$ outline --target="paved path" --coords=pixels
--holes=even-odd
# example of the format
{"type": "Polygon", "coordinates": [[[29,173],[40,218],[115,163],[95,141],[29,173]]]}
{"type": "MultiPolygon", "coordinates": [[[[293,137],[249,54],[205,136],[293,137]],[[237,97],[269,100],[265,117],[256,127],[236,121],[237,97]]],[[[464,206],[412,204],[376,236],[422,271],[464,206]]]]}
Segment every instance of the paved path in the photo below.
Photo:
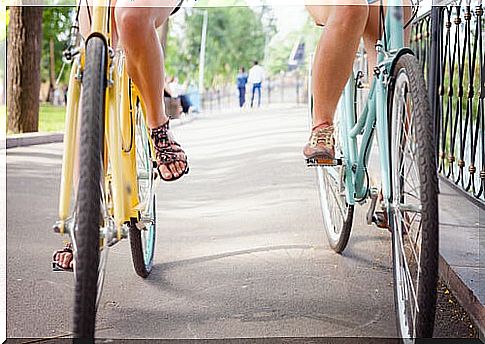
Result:
{"type": "MultiPolygon", "coordinates": [[[[177,137],[187,150],[192,172],[177,183],[159,185],[158,232],[154,271],[147,280],[138,279],[132,268],[128,241],[110,249],[107,278],[98,317],[98,336],[120,338],[202,338],[290,336],[366,336],[395,337],[395,330],[389,233],[364,225],[364,208],[359,208],[349,246],[342,256],[333,253],[327,245],[320,214],[313,170],[305,168],[300,149],[308,136],[303,108],[281,107],[259,111],[230,113],[203,117],[175,129],[177,137]]],[[[61,163],[62,143],[15,148],[7,150],[7,261],[7,308],[7,333],[9,337],[39,337],[69,334],[73,294],[73,278],[71,274],[50,272],[51,253],[61,245],[61,238],[49,230],[55,221],[61,163]]]]}

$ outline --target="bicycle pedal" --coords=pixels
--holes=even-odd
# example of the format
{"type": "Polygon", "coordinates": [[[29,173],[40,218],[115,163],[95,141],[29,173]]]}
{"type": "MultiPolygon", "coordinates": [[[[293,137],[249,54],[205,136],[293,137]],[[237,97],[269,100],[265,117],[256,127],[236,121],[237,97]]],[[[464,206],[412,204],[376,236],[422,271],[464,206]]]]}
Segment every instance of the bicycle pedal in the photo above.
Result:
{"type": "Polygon", "coordinates": [[[333,159],[315,158],[309,158],[311,159],[306,159],[307,166],[311,167],[322,166],[331,166],[342,165],[342,159],[338,158],[339,159],[333,159]]]}
{"type": "Polygon", "coordinates": [[[381,229],[385,229],[390,230],[390,227],[388,222],[388,218],[385,212],[381,211],[376,211],[372,217],[372,223],[374,223],[377,227],[381,229]]]}

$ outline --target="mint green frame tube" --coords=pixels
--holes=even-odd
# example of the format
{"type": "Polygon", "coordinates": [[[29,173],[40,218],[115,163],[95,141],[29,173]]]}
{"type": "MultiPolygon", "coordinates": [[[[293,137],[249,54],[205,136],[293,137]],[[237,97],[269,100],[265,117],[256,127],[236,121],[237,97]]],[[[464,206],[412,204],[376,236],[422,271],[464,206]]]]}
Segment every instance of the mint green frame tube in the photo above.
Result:
{"type": "Polygon", "coordinates": [[[347,203],[353,205],[358,200],[364,200],[368,195],[368,183],[366,170],[368,165],[370,152],[372,148],[375,130],[379,139],[378,143],[381,172],[381,184],[384,201],[387,202],[391,196],[388,115],[388,92],[387,87],[394,60],[404,45],[402,0],[389,0],[386,16],[386,36],[376,43],[377,54],[378,74],[374,74],[373,80],[367,102],[357,121],[354,108],[355,78],[353,74],[346,85],[338,106],[338,112],[340,116],[340,133],[345,164],[345,178],[347,203]],[[358,136],[363,136],[359,146],[358,142],[358,136]]]}

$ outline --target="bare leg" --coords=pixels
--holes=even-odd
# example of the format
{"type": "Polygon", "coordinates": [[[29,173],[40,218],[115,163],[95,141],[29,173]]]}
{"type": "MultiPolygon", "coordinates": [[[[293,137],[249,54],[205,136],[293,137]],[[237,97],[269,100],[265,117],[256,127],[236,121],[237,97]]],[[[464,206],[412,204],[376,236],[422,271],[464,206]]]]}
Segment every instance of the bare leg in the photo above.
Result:
{"type": "MultiPolygon", "coordinates": [[[[119,0],[114,11],[115,17],[113,24],[113,46],[117,45],[118,36],[124,48],[126,56],[128,73],[140,91],[147,108],[147,120],[149,127],[153,129],[168,121],[168,117],[165,114],[163,99],[164,77],[163,54],[156,32],[156,28],[164,23],[172,11],[178,0],[119,0]]],[[[167,166],[161,164],[160,168],[164,178],[169,179],[181,175],[185,169],[185,163],[177,161],[167,166]]],[[[80,15],[80,27],[81,33],[85,38],[89,33],[90,25],[87,5],[93,3],[83,0],[80,15]]],[[[61,252],[56,254],[56,259],[61,267],[66,268],[73,266],[72,253],[68,252],[61,252]]],[[[75,184],[78,179],[78,162],[76,158],[74,176],[75,184]]]]}
{"type": "Polygon", "coordinates": [[[339,98],[351,72],[356,52],[367,22],[368,6],[366,0],[354,0],[355,5],[335,6],[307,6],[308,10],[318,25],[323,25],[324,29],[319,42],[314,60],[313,70],[314,70],[312,87],[314,100],[313,121],[315,127],[324,124],[331,125],[339,98]]]}
{"type": "MultiPolygon", "coordinates": [[[[147,108],[147,118],[148,126],[153,129],[168,121],[165,111],[163,99],[164,79],[164,67],[163,52],[157,35],[156,28],[164,23],[168,18],[178,0],[165,0],[161,1],[151,0],[118,0],[115,11],[115,15],[119,38],[125,52],[128,73],[140,91],[147,108]]],[[[168,179],[180,176],[185,171],[185,162],[177,161],[167,166],[161,164],[160,168],[164,178],[168,179]]]]}
{"type": "MultiPolygon", "coordinates": [[[[369,6],[369,13],[367,22],[363,36],[364,43],[368,58],[368,75],[372,76],[373,70],[377,63],[377,54],[375,49],[375,45],[378,39],[380,39],[379,34],[379,1],[369,6]]],[[[404,0],[405,7],[404,8],[404,24],[408,21],[411,16],[412,6],[411,8],[409,0],[404,0]]],[[[410,26],[404,31],[404,39],[405,45],[409,45],[410,33],[410,26]]]]}

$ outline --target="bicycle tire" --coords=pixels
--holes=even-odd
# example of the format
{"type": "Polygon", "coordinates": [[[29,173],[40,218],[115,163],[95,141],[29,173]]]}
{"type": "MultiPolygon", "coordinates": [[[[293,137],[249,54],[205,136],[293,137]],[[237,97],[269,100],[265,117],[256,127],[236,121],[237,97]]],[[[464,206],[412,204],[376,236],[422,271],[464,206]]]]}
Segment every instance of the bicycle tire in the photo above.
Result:
{"type": "MultiPolygon", "coordinates": [[[[143,229],[139,229],[135,226],[130,226],[130,243],[133,263],[135,271],[140,277],[144,278],[148,277],[153,267],[153,263],[156,228],[156,213],[153,213],[153,222],[150,226],[150,228],[143,229]],[[142,231],[146,231],[147,239],[144,239],[142,231]],[[151,244],[145,244],[146,240],[151,240],[151,244]],[[150,249],[150,245],[152,245],[150,249]]],[[[156,195],[153,195],[152,203],[154,208],[156,208],[156,195]]]]}
{"type": "Polygon", "coordinates": [[[152,270],[155,246],[156,230],[157,221],[156,218],[156,195],[152,193],[154,177],[153,164],[150,142],[148,135],[148,130],[145,123],[144,116],[139,100],[136,105],[136,119],[135,138],[137,177],[139,199],[141,204],[147,203],[146,211],[142,211],[140,218],[145,218],[145,228],[139,229],[134,223],[130,227],[129,236],[132,255],[132,259],[135,271],[140,277],[146,278],[152,270]]]}
{"type": "MultiPolygon", "coordinates": [[[[342,253],[346,247],[350,237],[353,221],[354,209],[354,205],[347,204],[345,197],[345,184],[344,180],[345,170],[345,165],[338,165],[336,166],[316,166],[316,173],[320,206],[326,234],[330,247],[337,253],[342,253]],[[336,206],[340,211],[340,217],[336,211],[336,206]],[[341,197],[336,198],[337,194],[341,197]]],[[[340,130],[338,116],[338,112],[334,121],[335,134],[335,149],[341,156],[340,135],[340,130]]],[[[310,93],[309,110],[309,123],[312,124],[313,102],[313,97],[310,93]]]]}
{"type": "Polygon", "coordinates": [[[329,167],[325,167],[317,166],[317,178],[319,189],[319,195],[324,225],[329,245],[337,253],[342,253],[345,249],[350,238],[353,221],[354,209],[354,205],[350,205],[345,201],[345,197],[342,190],[338,190],[341,195],[338,200],[335,194],[336,187],[333,187],[333,190],[326,190],[333,185],[343,183],[332,176],[340,173],[344,166],[329,167]],[[336,206],[339,206],[341,220],[338,220],[338,214],[334,213],[337,211],[336,206]],[[335,171],[330,171],[331,168],[335,171]]]}
{"type": "Polygon", "coordinates": [[[425,82],[417,60],[412,54],[406,54],[399,57],[395,64],[393,75],[389,106],[390,114],[391,171],[392,197],[389,215],[392,234],[392,241],[394,280],[394,291],[397,325],[400,337],[409,339],[433,337],[438,271],[438,187],[433,132],[433,118],[427,96],[425,82]],[[417,166],[412,170],[408,166],[414,162],[417,166]],[[412,296],[416,300],[408,300],[412,296]]]}
{"type": "Polygon", "coordinates": [[[82,116],[80,136],[80,153],[79,157],[80,175],[77,196],[77,208],[76,213],[77,227],[75,235],[76,241],[75,273],[76,279],[75,286],[74,321],[74,338],[84,340],[90,340],[94,338],[95,328],[99,254],[99,235],[102,193],[101,188],[104,127],[105,96],[106,88],[106,45],[100,37],[92,37],[87,41],[86,50],[86,61],[83,73],[82,116]]]}

